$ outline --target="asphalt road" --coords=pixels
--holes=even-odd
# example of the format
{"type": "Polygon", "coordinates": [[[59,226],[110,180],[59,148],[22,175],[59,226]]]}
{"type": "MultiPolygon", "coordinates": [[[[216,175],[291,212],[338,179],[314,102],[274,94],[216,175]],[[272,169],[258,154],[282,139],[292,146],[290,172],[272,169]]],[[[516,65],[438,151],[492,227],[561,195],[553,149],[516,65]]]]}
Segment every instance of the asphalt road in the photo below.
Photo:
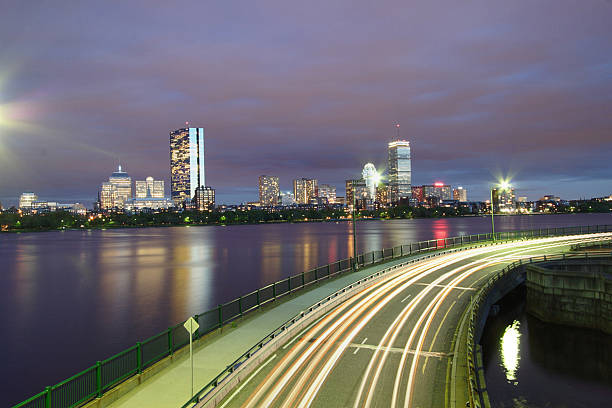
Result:
{"type": "Polygon", "coordinates": [[[486,281],[487,277],[517,259],[540,255],[567,252],[570,244],[592,240],[594,235],[531,240],[473,249],[432,258],[403,268],[396,274],[361,291],[295,336],[262,364],[234,390],[230,392],[219,407],[437,407],[445,407],[449,399],[448,382],[453,351],[453,341],[458,324],[476,289],[486,281]]]}

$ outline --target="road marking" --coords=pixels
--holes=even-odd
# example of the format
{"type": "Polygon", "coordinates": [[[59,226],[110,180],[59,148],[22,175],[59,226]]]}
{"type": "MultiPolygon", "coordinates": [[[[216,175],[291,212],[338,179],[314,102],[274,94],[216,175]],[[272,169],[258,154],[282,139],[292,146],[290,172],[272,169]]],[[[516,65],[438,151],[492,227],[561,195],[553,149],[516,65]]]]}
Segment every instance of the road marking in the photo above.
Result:
{"type": "Polygon", "coordinates": [[[302,334],[303,334],[317,323],[327,316],[325,315],[318,319],[303,330],[290,341],[282,347],[282,349],[286,349],[288,347],[297,340],[299,339],[302,334]]]}
{"type": "MultiPolygon", "coordinates": [[[[361,349],[358,347],[357,346],[353,354],[357,354],[357,352],[361,349]]],[[[361,346],[362,345],[367,341],[367,337],[361,342],[361,346]]]]}
{"type": "MultiPolygon", "coordinates": [[[[415,283],[415,285],[428,286],[440,287],[444,288],[448,288],[450,286],[446,285],[433,284],[423,283],[415,283]]],[[[462,287],[456,286],[458,287],[453,287],[452,289],[468,290],[472,290],[473,291],[477,289],[470,287],[462,287]]]]}
{"type": "MultiPolygon", "coordinates": [[[[400,353],[404,352],[404,349],[395,347],[376,346],[376,345],[350,343],[348,347],[354,347],[358,349],[363,348],[373,350],[380,350],[389,352],[400,353]]],[[[424,356],[441,358],[451,356],[452,353],[426,351],[422,351],[418,354],[424,356]]],[[[408,353],[415,354],[415,350],[408,350],[408,353]]]]}
{"type": "Polygon", "coordinates": [[[407,299],[411,297],[411,294],[409,294],[409,295],[405,297],[405,298],[401,300],[401,303],[405,302],[407,299]]]}
{"type": "MultiPolygon", "coordinates": [[[[452,302],[452,303],[446,312],[440,323],[440,324],[434,335],[433,339],[431,343],[430,352],[434,345],[439,332],[441,328],[451,309],[452,309],[456,302],[456,300],[452,302]]],[[[426,357],[423,366],[422,372],[424,375],[425,371],[425,370],[428,360],[429,357],[426,357]]]]}
{"type": "Polygon", "coordinates": [[[225,408],[240,391],[264,368],[273,360],[275,359],[277,355],[275,354],[263,364],[245,381],[243,383],[225,402],[224,404],[219,407],[221,408],[225,408]]]}

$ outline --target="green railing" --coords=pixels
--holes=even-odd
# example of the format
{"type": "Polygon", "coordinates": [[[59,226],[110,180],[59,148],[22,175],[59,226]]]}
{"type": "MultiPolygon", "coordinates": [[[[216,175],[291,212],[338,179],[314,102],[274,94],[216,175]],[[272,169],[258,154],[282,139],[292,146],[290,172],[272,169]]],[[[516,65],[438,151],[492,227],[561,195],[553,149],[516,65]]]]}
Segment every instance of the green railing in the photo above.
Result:
{"type": "MultiPolygon", "coordinates": [[[[101,395],[107,390],[168,356],[189,343],[188,335],[182,322],[174,326],[92,366],[62,382],[46,388],[38,394],[14,406],[13,408],[73,408],[101,395]]],[[[287,278],[264,287],[221,305],[216,308],[194,316],[200,327],[194,334],[194,340],[276,299],[307,287],[313,284],[354,269],[355,263],[354,258],[347,258],[287,278]]],[[[417,242],[357,255],[357,267],[363,267],[426,252],[458,247],[479,242],[493,241],[493,234],[486,233],[417,242]]],[[[612,232],[612,225],[601,225],[542,229],[521,231],[499,232],[495,234],[495,241],[505,241],[553,236],[603,232],[612,232]]]]}
{"type": "Polygon", "coordinates": [[[485,405],[482,391],[486,389],[485,385],[480,383],[478,379],[478,368],[475,363],[477,351],[477,346],[482,326],[483,319],[488,315],[488,309],[485,310],[483,307],[487,301],[488,296],[499,280],[507,276],[512,272],[518,269],[522,269],[525,265],[539,262],[560,261],[578,259],[591,260],[599,258],[608,258],[612,256],[612,252],[608,254],[597,254],[579,253],[538,256],[516,261],[508,265],[491,277],[484,286],[480,288],[476,294],[471,300],[469,308],[469,322],[467,332],[467,372],[468,388],[469,406],[475,408],[479,408],[485,405]]]}

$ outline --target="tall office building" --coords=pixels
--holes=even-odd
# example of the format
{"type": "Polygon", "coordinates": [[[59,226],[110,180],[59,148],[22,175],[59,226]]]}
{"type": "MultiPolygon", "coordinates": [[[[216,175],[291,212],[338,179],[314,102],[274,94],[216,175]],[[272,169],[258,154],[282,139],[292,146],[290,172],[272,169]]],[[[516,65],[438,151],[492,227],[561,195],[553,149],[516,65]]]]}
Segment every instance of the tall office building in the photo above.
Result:
{"type": "Polygon", "coordinates": [[[275,206],[279,205],[280,190],[279,187],[279,177],[262,175],[259,178],[259,202],[261,206],[275,206]]]}
{"type": "Polygon", "coordinates": [[[148,177],[143,181],[135,181],[135,196],[137,199],[150,198],[164,198],[164,180],[156,180],[152,177],[148,177]]]}
{"type": "Polygon", "coordinates": [[[418,203],[424,202],[424,195],[423,186],[412,186],[411,189],[412,198],[418,203]]]}
{"type": "Polygon", "coordinates": [[[120,164],[117,171],[112,173],[112,174],[109,178],[108,182],[116,187],[116,203],[115,207],[119,208],[123,208],[126,201],[132,198],[132,181],[131,177],[127,173],[123,171],[120,164]]]}
{"type": "Polygon", "coordinates": [[[31,192],[25,192],[21,194],[19,202],[19,208],[23,210],[29,210],[32,208],[34,201],[38,201],[38,197],[35,193],[31,192]]]}
{"type": "Polygon", "coordinates": [[[391,203],[396,203],[405,198],[411,198],[411,152],[409,142],[402,140],[398,140],[388,143],[388,183],[391,203]]]}
{"type": "Polygon", "coordinates": [[[182,128],[170,132],[170,150],[171,172],[171,197],[175,205],[180,206],[186,201],[189,202],[195,197],[196,188],[206,186],[205,181],[204,142],[204,128],[182,128]]]}
{"type": "Polygon", "coordinates": [[[384,206],[388,205],[389,201],[389,189],[387,185],[380,182],[376,188],[376,198],[375,202],[379,204],[384,206]]]}
{"type": "Polygon", "coordinates": [[[297,204],[309,204],[312,198],[316,198],[318,195],[318,189],[317,180],[313,179],[302,178],[294,180],[294,197],[297,204]]]}
{"type": "Polygon", "coordinates": [[[453,199],[462,202],[467,202],[467,190],[460,186],[455,189],[453,189],[453,199]]]}
{"type": "Polygon", "coordinates": [[[326,199],[328,204],[335,204],[336,202],[336,187],[328,184],[321,184],[318,189],[319,191],[318,196],[326,199]]]}

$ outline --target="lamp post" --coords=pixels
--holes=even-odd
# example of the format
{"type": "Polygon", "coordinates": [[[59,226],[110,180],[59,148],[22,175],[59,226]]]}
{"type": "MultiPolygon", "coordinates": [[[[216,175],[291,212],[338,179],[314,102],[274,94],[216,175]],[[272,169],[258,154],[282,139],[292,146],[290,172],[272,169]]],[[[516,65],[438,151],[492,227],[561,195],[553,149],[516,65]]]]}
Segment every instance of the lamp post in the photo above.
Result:
{"type": "Polygon", "coordinates": [[[492,237],[493,241],[495,241],[495,237],[494,218],[494,211],[493,192],[493,188],[490,189],[490,193],[491,201],[490,199],[491,211],[491,215],[492,233],[492,237]]]}

